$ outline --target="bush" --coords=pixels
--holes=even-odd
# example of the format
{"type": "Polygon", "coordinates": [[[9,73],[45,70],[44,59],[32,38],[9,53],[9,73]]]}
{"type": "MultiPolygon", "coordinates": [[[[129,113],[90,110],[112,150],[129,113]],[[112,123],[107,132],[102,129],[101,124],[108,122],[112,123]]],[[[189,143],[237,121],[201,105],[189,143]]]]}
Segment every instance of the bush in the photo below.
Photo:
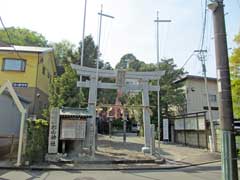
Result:
{"type": "Polygon", "coordinates": [[[27,137],[26,156],[26,161],[27,159],[30,163],[35,162],[42,162],[47,151],[48,133],[48,121],[42,119],[38,119],[36,120],[27,120],[27,137]]]}

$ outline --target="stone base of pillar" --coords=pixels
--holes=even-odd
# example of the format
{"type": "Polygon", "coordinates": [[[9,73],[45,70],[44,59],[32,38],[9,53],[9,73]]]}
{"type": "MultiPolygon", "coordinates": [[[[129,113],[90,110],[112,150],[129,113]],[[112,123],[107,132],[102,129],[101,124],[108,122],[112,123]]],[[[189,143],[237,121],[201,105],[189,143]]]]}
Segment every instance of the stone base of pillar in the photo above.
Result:
{"type": "Polygon", "coordinates": [[[150,153],[150,147],[142,147],[142,152],[145,153],[150,153]]]}

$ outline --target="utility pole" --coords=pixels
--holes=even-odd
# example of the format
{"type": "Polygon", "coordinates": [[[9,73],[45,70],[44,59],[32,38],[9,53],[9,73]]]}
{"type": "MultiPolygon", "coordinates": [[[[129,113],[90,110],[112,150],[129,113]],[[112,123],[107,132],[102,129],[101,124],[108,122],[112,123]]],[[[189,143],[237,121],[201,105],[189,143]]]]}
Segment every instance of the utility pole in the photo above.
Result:
{"type": "MultiPolygon", "coordinates": [[[[82,44],[81,55],[80,64],[81,68],[83,65],[84,51],[84,45],[85,31],[86,17],[86,12],[87,4],[87,0],[85,0],[84,11],[83,25],[82,40],[82,44]]],[[[80,82],[82,82],[82,77],[80,74],[80,82]]],[[[80,94],[82,92],[82,88],[80,88],[80,94]]],[[[80,108],[80,103],[79,106],[80,108]]]]}
{"type": "MultiPolygon", "coordinates": [[[[84,11],[83,25],[82,40],[82,45],[81,54],[80,65],[82,68],[83,64],[84,52],[84,45],[85,31],[86,18],[86,14],[87,0],[85,0],[84,11]]],[[[82,76],[80,76],[80,81],[82,81],[82,76]]]]}
{"type": "MultiPolygon", "coordinates": [[[[105,17],[111,18],[113,19],[115,17],[105,14],[103,14],[103,6],[101,3],[101,9],[100,13],[97,14],[100,15],[100,24],[98,38],[98,49],[100,53],[101,36],[102,23],[102,19],[103,15],[105,17]]],[[[95,153],[95,151],[97,148],[96,143],[97,139],[96,118],[93,123],[93,132],[94,134],[93,139],[94,137],[93,142],[93,157],[95,153]]],[[[96,63],[96,87],[98,83],[99,65],[99,62],[100,58],[98,57],[97,56],[96,63]]],[[[97,103],[98,102],[95,102],[95,108],[97,103]]],[[[95,92],[96,94],[96,98],[97,96],[97,91],[95,92]]]]}
{"type": "MultiPolygon", "coordinates": [[[[153,21],[156,22],[157,26],[157,60],[158,70],[160,70],[160,66],[159,53],[159,23],[168,23],[172,21],[170,20],[160,20],[159,17],[159,11],[157,11],[157,19],[153,21]]],[[[157,104],[158,112],[157,110],[158,114],[158,131],[157,129],[158,137],[158,151],[160,155],[160,140],[161,136],[160,133],[161,133],[160,122],[161,115],[160,108],[160,91],[161,90],[157,91],[157,104]]],[[[157,82],[157,86],[159,86],[159,79],[157,82]]]]}
{"type": "MultiPolygon", "coordinates": [[[[97,14],[100,16],[100,24],[98,36],[98,48],[100,53],[101,36],[102,24],[102,18],[103,16],[106,17],[113,19],[114,19],[114,17],[106,14],[103,14],[103,5],[101,5],[101,9],[100,13],[97,14]]],[[[99,58],[97,58],[97,71],[98,72],[99,67],[99,58]]],[[[97,73],[97,75],[99,74],[97,73]]]]}
{"type": "Polygon", "coordinates": [[[223,0],[213,0],[208,4],[208,8],[212,10],[213,14],[214,33],[215,47],[216,62],[217,70],[217,77],[219,100],[220,114],[222,141],[222,148],[221,152],[222,162],[222,180],[238,180],[238,175],[237,158],[235,136],[234,131],[232,102],[230,78],[229,69],[228,50],[227,46],[226,33],[224,11],[224,7],[223,0]]]}
{"type": "Polygon", "coordinates": [[[206,61],[205,57],[206,57],[205,53],[207,53],[207,50],[196,50],[193,52],[199,53],[198,56],[198,57],[201,62],[202,66],[202,70],[204,79],[205,89],[207,103],[208,109],[208,115],[210,123],[211,131],[211,152],[215,152],[216,150],[216,138],[214,125],[212,115],[211,104],[209,98],[208,81],[207,82],[206,68],[205,61],[206,61]]]}

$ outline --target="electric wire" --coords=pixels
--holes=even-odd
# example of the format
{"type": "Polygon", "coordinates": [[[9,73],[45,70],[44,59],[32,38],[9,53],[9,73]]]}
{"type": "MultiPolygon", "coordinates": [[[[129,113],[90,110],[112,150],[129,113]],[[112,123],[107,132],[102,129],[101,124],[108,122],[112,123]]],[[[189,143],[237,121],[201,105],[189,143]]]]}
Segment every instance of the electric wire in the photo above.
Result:
{"type": "Polygon", "coordinates": [[[113,24],[111,20],[110,23],[109,21],[105,27],[104,33],[103,48],[103,60],[106,60],[108,55],[107,50],[108,52],[109,40],[111,35],[112,27],[113,24]]]}
{"type": "Polygon", "coordinates": [[[185,60],[184,64],[182,65],[180,69],[183,69],[185,66],[191,59],[195,54],[196,53],[192,52],[189,57],[185,60]]]}
{"type": "Polygon", "coordinates": [[[203,48],[204,43],[205,39],[206,26],[207,18],[207,0],[205,0],[205,3],[203,7],[204,7],[204,11],[203,24],[202,34],[200,42],[200,50],[204,49],[203,48]]]}
{"type": "Polygon", "coordinates": [[[166,47],[165,43],[166,45],[167,40],[169,25],[169,23],[166,23],[166,26],[165,24],[164,22],[163,29],[162,40],[161,51],[160,51],[162,55],[163,59],[165,55],[166,57],[165,51],[166,47]]]}
{"type": "MultiPolygon", "coordinates": [[[[16,49],[14,45],[13,46],[13,42],[9,33],[3,21],[1,15],[0,17],[0,21],[4,31],[5,31],[6,34],[9,42],[7,42],[8,45],[13,48],[14,51],[19,59],[25,59],[23,58],[22,58],[18,51],[16,49]]],[[[31,65],[27,63],[26,63],[26,66],[34,67],[36,67],[31,65]]]]}
{"type": "MultiPolygon", "coordinates": [[[[205,34],[207,21],[207,7],[206,9],[207,5],[207,0],[205,0],[204,6],[202,6],[203,7],[201,8],[205,10],[202,11],[203,16],[202,14],[203,18],[203,26],[201,35],[200,40],[200,44],[199,42],[200,46],[200,51],[203,47],[205,38],[205,34]]],[[[187,58],[183,64],[180,69],[183,69],[195,54],[193,51],[188,58],[187,58]]],[[[202,5],[202,2],[201,0],[201,5],[202,5]]]]}
{"type": "Polygon", "coordinates": [[[8,45],[12,47],[14,50],[14,51],[20,59],[23,59],[19,54],[12,42],[12,40],[8,31],[7,28],[6,28],[4,23],[0,15],[0,20],[3,28],[6,33],[7,37],[9,41],[8,45]]]}

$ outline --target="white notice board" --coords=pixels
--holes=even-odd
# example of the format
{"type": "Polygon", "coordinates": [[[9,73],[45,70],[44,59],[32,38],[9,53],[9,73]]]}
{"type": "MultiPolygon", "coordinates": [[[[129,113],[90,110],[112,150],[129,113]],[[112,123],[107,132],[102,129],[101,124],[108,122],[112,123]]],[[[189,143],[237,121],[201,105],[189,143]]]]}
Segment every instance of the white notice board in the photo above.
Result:
{"type": "Polygon", "coordinates": [[[86,129],[86,121],[84,120],[73,120],[63,119],[61,125],[61,139],[85,139],[86,129]]]}

